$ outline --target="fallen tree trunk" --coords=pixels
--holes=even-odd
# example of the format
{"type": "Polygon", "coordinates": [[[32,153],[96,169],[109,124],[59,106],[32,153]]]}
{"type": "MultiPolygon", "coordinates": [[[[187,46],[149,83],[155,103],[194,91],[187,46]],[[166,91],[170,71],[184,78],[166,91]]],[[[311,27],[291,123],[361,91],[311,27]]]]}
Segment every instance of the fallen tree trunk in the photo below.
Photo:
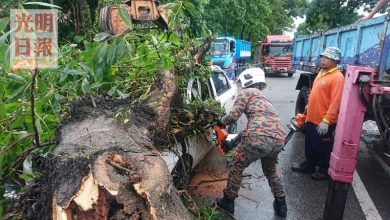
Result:
{"type": "MultiPolygon", "coordinates": [[[[57,145],[51,154],[41,162],[42,177],[36,181],[22,198],[21,202],[26,211],[26,219],[48,219],[63,220],[78,219],[82,220],[93,219],[191,219],[191,216],[183,204],[177,191],[173,184],[171,175],[157,148],[172,146],[175,142],[169,126],[169,121],[172,109],[180,106],[179,102],[183,100],[177,87],[174,72],[166,71],[160,74],[146,99],[134,101],[130,100],[115,100],[108,97],[90,98],[84,98],[73,102],[70,112],[61,125],[57,130],[57,145]]],[[[198,65],[204,54],[210,47],[212,38],[210,38],[196,51],[192,51],[195,61],[195,65],[198,65]]]]}
{"type": "Polygon", "coordinates": [[[60,220],[81,219],[192,219],[181,201],[178,193],[173,185],[172,178],[165,163],[156,147],[169,143],[168,125],[171,105],[172,101],[176,94],[175,79],[172,72],[166,71],[160,77],[157,83],[152,89],[150,99],[146,100],[148,104],[132,103],[128,100],[116,100],[102,97],[91,100],[84,98],[73,103],[69,116],[58,130],[57,145],[52,154],[43,161],[42,168],[43,175],[24,197],[25,206],[29,207],[27,214],[27,219],[56,219],[60,220]]]}

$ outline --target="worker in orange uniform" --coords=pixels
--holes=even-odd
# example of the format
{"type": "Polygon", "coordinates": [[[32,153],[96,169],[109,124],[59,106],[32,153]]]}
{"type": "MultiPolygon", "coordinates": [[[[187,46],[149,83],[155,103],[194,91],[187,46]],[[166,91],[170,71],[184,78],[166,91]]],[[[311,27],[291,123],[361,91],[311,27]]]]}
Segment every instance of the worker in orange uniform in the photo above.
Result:
{"type": "Polygon", "coordinates": [[[309,97],[307,111],[305,130],[306,134],[305,141],[305,161],[299,164],[293,164],[291,171],[305,173],[310,173],[312,178],[316,180],[324,180],[329,178],[328,172],[330,156],[333,147],[334,135],[343,88],[344,81],[344,77],[337,66],[341,57],[341,53],[339,49],[335,47],[327,47],[321,55],[320,66],[321,68],[313,84],[309,97]]]}

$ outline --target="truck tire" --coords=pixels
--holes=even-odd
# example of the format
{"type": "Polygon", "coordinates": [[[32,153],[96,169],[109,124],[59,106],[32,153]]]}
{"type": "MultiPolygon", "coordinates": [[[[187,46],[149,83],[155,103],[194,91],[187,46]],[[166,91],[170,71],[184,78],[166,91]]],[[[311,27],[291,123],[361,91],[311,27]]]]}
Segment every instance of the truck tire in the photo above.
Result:
{"type": "Polygon", "coordinates": [[[308,102],[309,90],[309,88],[305,86],[303,86],[300,91],[297,98],[295,110],[295,115],[299,113],[303,113],[308,102]]]}
{"type": "Polygon", "coordinates": [[[191,155],[187,154],[183,154],[185,155],[182,155],[172,171],[172,176],[174,185],[178,190],[187,189],[192,173],[192,159],[191,155]]]}

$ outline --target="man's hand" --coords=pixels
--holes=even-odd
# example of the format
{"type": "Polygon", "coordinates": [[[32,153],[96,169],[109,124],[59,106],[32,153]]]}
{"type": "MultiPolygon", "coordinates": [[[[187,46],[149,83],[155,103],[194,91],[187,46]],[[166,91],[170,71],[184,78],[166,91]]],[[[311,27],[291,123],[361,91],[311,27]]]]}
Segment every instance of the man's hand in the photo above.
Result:
{"type": "Polygon", "coordinates": [[[323,136],[327,134],[328,132],[329,125],[327,123],[323,122],[321,122],[317,127],[317,133],[321,136],[323,136]]]}
{"type": "Polygon", "coordinates": [[[231,150],[237,146],[234,144],[237,144],[233,142],[228,140],[224,140],[221,144],[221,146],[224,152],[227,153],[231,150]]]}
{"type": "Polygon", "coordinates": [[[214,120],[216,125],[217,125],[222,128],[225,128],[227,126],[225,125],[221,122],[221,119],[223,118],[215,118],[214,120]]]}
{"type": "Polygon", "coordinates": [[[358,23],[369,19],[373,17],[370,16],[367,16],[363,17],[354,22],[354,23],[358,23]]]}

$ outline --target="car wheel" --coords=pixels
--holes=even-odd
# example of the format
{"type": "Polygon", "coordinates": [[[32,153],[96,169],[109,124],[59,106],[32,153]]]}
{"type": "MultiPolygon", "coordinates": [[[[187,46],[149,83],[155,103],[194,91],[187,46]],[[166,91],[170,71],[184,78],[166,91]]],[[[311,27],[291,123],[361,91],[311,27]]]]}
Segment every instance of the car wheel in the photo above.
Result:
{"type": "Polygon", "coordinates": [[[288,77],[292,77],[293,75],[293,73],[288,73],[288,77]]]}
{"type": "Polygon", "coordinates": [[[182,155],[175,166],[172,172],[173,182],[175,187],[179,190],[183,189],[187,189],[191,177],[192,171],[192,157],[188,154],[184,154],[186,155],[182,155]]]}
{"type": "Polygon", "coordinates": [[[237,122],[235,122],[235,123],[228,126],[228,133],[231,134],[236,134],[237,132],[237,122]]]}

